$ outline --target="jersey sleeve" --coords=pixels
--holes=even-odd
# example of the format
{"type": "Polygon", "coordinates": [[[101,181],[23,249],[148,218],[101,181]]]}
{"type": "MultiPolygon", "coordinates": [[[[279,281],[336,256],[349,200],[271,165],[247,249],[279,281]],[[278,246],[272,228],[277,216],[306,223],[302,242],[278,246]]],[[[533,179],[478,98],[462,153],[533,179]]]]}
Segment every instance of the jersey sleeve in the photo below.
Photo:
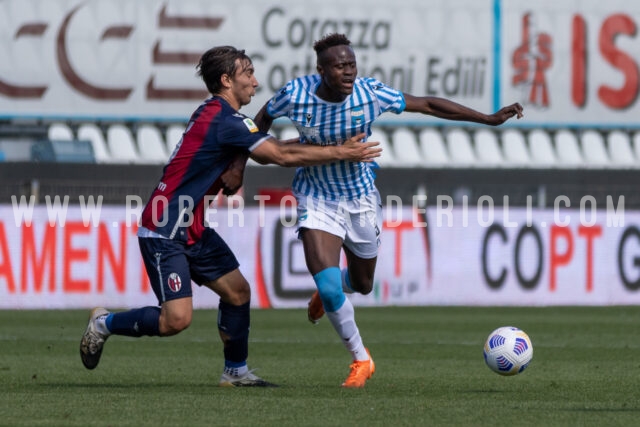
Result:
{"type": "Polygon", "coordinates": [[[272,136],[264,132],[260,132],[256,124],[249,118],[240,114],[234,114],[225,118],[225,125],[220,127],[219,143],[251,151],[272,136]]]}
{"type": "Polygon", "coordinates": [[[372,78],[365,78],[365,80],[370,89],[374,92],[381,108],[381,113],[388,112],[399,114],[405,110],[406,104],[404,96],[402,92],[384,84],[376,79],[372,78]]]}
{"type": "Polygon", "coordinates": [[[292,102],[291,104],[292,94],[294,91],[294,87],[295,81],[290,81],[282,88],[268,101],[267,106],[267,112],[273,119],[284,116],[288,114],[291,108],[292,102]]]}

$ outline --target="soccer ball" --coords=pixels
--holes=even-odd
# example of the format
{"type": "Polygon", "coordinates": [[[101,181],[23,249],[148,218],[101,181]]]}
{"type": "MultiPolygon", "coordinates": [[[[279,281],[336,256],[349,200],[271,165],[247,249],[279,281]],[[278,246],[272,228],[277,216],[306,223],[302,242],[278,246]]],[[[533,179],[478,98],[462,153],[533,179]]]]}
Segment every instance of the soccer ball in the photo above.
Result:
{"type": "Polygon", "coordinates": [[[533,347],[530,339],[526,333],[518,328],[510,326],[505,326],[494,330],[488,337],[484,346],[484,359],[488,367],[495,372],[501,375],[508,376],[516,375],[525,370],[532,359],[533,355],[533,347]]]}

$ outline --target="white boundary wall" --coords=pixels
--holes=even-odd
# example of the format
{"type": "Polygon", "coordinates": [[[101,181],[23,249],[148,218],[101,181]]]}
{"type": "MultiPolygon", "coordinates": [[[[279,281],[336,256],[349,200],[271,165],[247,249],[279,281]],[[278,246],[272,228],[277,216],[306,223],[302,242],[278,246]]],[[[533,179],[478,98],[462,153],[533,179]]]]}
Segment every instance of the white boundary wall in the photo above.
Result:
{"type": "MultiPolygon", "coordinates": [[[[595,206],[586,198],[582,207],[566,207],[561,199],[556,209],[540,210],[491,208],[487,200],[479,207],[447,209],[448,203],[425,210],[415,207],[387,208],[374,290],[369,296],[353,295],[352,299],[356,305],[631,305],[640,304],[640,212],[624,212],[620,204],[612,203],[609,209],[595,206]]],[[[63,225],[42,206],[34,209],[30,228],[9,204],[0,207],[0,308],[86,308],[101,305],[112,307],[131,307],[155,303],[155,297],[148,287],[137,244],[135,222],[139,211],[116,207],[105,207],[90,220],[79,206],[68,207],[63,225]]],[[[254,307],[304,307],[314,284],[305,267],[302,248],[291,226],[293,212],[288,205],[281,210],[277,208],[233,210],[222,209],[210,211],[209,220],[228,242],[239,258],[241,269],[252,285],[254,307]]],[[[218,302],[212,291],[198,290],[194,299],[196,307],[216,307],[218,302]]]]}

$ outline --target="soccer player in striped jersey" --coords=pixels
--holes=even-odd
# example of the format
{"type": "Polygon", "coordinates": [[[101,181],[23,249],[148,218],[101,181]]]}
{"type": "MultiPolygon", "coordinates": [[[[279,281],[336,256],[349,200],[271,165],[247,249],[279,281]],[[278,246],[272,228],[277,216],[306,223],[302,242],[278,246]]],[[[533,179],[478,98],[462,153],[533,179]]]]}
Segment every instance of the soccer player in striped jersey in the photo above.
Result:
{"type": "MultiPolygon", "coordinates": [[[[354,307],[344,293],[358,292],[366,295],[372,291],[381,223],[381,204],[379,194],[374,184],[375,175],[370,164],[346,161],[339,161],[329,164],[298,168],[293,183],[293,190],[298,202],[298,232],[303,244],[307,266],[318,288],[309,304],[309,320],[316,323],[325,312],[353,359],[344,387],[363,387],[376,368],[367,349],[364,345],[355,321],[354,307]],[[345,251],[348,267],[341,272],[339,265],[341,249],[345,251]]],[[[517,103],[505,107],[493,114],[487,115],[448,100],[432,96],[419,97],[403,93],[372,78],[357,77],[356,57],[347,37],[342,34],[330,34],[315,43],[318,74],[305,76],[290,81],[270,99],[254,118],[261,131],[267,131],[276,117],[288,117],[299,131],[301,143],[308,145],[322,145],[339,143],[359,133],[370,135],[373,122],[383,113],[415,112],[452,120],[475,122],[495,126],[513,117],[522,117],[522,107],[517,103]]]]}
{"type": "Polygon", "coordinates": [[[229,194],[237,190],[237,179],[226,170],[237,154],[249,155],[260,163],[273,163],[285,166],[306,166],[341,160],[369,162],[380,154],[376,143],[361,143],[364,134],[353,136],[346,145],[326,147],[283,143],[260,131],[251,119],[239,113],[239,109],[250,102],[258,85],[251,60],[243,51],[229,46],[214,47],[204,53],[198,65],[199,72],[212,96],[195,110],[142,214],[138,236],[141,253],[158,305],[111,313],[101,307],[92,311],[80,345],[81,360],[86,368],[94,369],[99,363],[105,341],[111,334],[134,337],[175,335],[190,326],[193,311],[191,282],[207,287],[219,295],[218,330],[224,345],[224,369],[219,382],[220,386],[241,386],[264,387],[273,385],[252,373],[247,366],[250,313],[250,286],[240,271],[238,261],[223,239],[206,222],[205,209],[222,188],[229,194]]]}

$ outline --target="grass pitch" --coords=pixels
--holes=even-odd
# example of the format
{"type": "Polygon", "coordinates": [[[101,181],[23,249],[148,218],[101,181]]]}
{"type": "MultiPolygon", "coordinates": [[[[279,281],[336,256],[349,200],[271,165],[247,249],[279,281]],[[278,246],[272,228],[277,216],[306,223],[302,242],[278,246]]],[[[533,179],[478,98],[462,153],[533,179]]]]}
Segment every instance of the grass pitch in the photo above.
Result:
{"type": "Polygon", "coordinates": [[[317,326],[310,325],[303,310],[253,310],[249,364],[258,369],[257,374],[282,386],[274,389],[232,389],[216,387],[222,368],[222,349],[216,326],[216,310],[196,311],[191,328],[172,338],[111,338],[106,345],[100,365],[93,371],[84,370],[79,358],[79,343],[89,311],[0,311],[0,426],[141,426],[145,425],[198,426],[225,425],[252,426],[325,426],[329,425],[380,426],[478,426],[482,425],[539,426],[636,426],[640,417],[640,307],[467,308],[457,307],[414,307],[358,308],[356,314],[362,335],[376,362],[377,372],[363,390],[341,389],[340,384],[348,373],[349,357],[326,318],[317,326]],[[485,367],[481,351],[486,337],[496,326],[513,325],[527,331],[534,345],[534,358],[526,372],[514,377],[501,377],[485,367]]]}

